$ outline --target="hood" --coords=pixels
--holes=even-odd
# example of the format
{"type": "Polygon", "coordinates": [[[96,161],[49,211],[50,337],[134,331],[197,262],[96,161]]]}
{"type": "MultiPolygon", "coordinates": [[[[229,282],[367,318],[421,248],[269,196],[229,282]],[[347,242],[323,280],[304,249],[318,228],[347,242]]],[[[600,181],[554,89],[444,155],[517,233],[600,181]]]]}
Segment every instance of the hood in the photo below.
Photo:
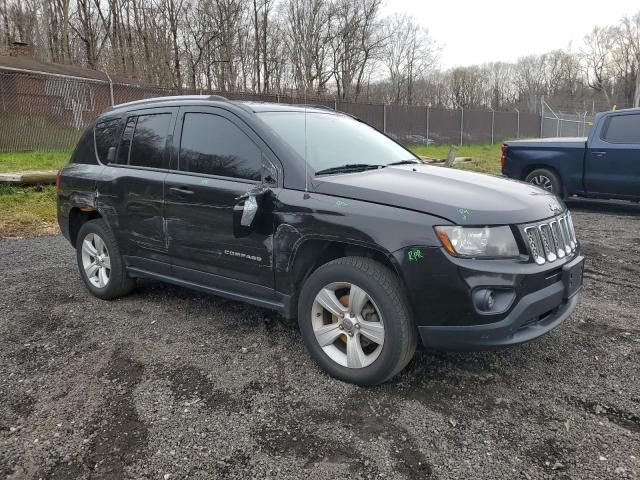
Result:
{"type": "Polygon", "coordinates": [[[400,207],[438,216],[457,224],[472,225],[494,225],[527,223],[555,216],[565,209],[564,205],[552,194],[529,184],[500,177],[444,167],[415,164],[416,165],[390,166],[382,169],[320,177],[314,181],[315,191],[324,194],[400,207]]]}

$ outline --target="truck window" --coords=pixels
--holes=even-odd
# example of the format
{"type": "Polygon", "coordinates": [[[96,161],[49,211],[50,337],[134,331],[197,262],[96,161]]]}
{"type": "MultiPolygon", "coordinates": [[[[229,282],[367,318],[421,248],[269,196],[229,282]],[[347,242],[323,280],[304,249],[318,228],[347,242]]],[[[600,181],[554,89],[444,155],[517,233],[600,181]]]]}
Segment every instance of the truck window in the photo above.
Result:
{"type": "Polygon", "coordinates": [[[610,143],[625,144],[640,144],[640,115],[616,115],[610,117],[603,133],[603,140],[604,140],[610,143]]]}
{"type": "Polygon", "coordinates": [[[261,151],[244,132],[230,121],[223,117],[217,115],[204,113],[185,113],[184,118],[180,146],[179,167],[181,171],[254,180],[260,181],[261,169],[261,151]]]}
{"type": "Polygon", "coordinates": [[[121,119],[114,119],[108,120],[99,123],[95,126],[94,137],[96,152],[98,159],[102,162],[106,164],[109,147],[116,146],[119,136],[122,122],[121,119]]]}

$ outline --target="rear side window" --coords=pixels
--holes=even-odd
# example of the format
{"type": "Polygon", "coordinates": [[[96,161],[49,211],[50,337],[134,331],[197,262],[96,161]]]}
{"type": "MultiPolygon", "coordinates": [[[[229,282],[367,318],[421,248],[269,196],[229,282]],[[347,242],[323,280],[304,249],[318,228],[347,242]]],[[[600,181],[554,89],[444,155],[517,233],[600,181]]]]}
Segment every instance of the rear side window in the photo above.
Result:
{"type": "Polygon", "coordinates": [[[137,119],[137,117],[130,117],[127,121],[126,125],[124,129],[118,153],[117,164],[129,165],[129,157],[131,141],[135,127],[137,119]]]}
{"type": "Polygon", "coordinates": [[[167,137],[171,119],[171,113],[162,113],[160,114],[141,115],[133,117],[129,117],[123,132],[117,159],[117,164],[156,168],[164,168],[164,162],[167,137]]]}
{"type": "Polygon", "coordinates": [[[117,142],[119,138],[122,121],[121,119],[112,119],[97,124],[94,133],[96,153],[100,161],[107,164],[107,157],[109,148],[117,145],[117,142]]]}
{"type": "Polygon", "coordinates": [[[96,157],[94,151],[93,132],[93,128],[89,127],[84,131],[74,150],[70,160],[71,163],[90,164],[97,164],[96,157]]]}
{"type": "Polygon", "coordinates": [[[249,137],[238,127],[233,123],[225,118],[217,115],[204,113],[186,113],[184,117],[180,147],[180,170],[189,172],[245,179],[260,181],[261,176],[261,151],[249,137]]]}
{"type": "Polygon", "coordinates": [[[605,128],[603,139],[609,143],[634,144],[640,144],[640,115],[618,115],[614,116],[611,116],[605,128]]]}

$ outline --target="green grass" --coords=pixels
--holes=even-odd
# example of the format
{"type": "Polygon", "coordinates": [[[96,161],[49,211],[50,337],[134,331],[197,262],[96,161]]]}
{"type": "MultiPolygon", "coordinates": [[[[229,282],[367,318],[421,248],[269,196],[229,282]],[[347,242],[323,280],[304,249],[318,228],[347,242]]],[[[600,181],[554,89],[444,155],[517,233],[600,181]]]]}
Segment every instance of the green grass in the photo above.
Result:
{"type": "MultiPolygon", "coordinates": [[[[459,147],[457,157],[471,157],[474,161],[466,163],[458,164],[456,168],[498,175],[501,173],[500,168],[501,144],[488,144],[484,145],[471,145],[459,147]]],[[[418,145],[408,146],[411,151],[418,155],[431,158],[446,159],[449,152],[449,145],[426,146],[418,145]]]]}
{"type": "Polygon", "coordinates": [[[55,186],[45,186],[23,187],[4,184],[0,184],[0,237],[15,236],[36,235],[57,233],[55,186]]]}
{"type": "Polygon", "coordinates": [[[71,155],[70,151],[63,150],[61,151],[33,151],[0,153],[0,173],[30,170],[57,170],[67,163],[71,155]]]}

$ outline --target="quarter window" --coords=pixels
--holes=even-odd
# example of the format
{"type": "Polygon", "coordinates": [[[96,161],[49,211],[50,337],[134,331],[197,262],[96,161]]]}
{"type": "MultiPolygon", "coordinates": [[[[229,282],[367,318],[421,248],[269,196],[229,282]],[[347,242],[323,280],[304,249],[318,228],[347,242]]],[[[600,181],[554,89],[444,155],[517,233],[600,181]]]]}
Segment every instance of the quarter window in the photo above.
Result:
{"type": "Polygon", "coordinates": [[[260,181],[261,175],[261,151],[250,138],[238,127],[233,123],[225,118],[217,115],[204,113],[186,113],[184,117],[180,147],[180,170],[189,172],[245,179],[260,181]]]}
{"type": "Polygon", "coordinates": [[[611,116],[606,127],[604,134],[604,140],[610,143],[629,144],[640,144],[640,115],[630,115],[621,115],[611,116]]]}
{"type": "Polygon", "coordinates": [[[121,119],[112,119],[97,124],[95,128],[95,138],[96,154],[101,162],[106,163],[107,159],[108,151],[110,147],[116,146],[120,132],[122,122],[121,119]]]}

